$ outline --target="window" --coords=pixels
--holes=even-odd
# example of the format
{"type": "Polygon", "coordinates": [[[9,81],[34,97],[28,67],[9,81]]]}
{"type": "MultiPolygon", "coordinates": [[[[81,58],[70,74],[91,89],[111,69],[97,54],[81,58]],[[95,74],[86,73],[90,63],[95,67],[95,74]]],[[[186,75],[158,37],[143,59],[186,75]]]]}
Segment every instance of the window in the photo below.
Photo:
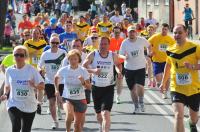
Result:
{"type": "Polygon", "coordinates": [[[150,6],[151,5],[151,1],[150,3],[151,0],[147,0],[147,5],[150,6]]]}
{"type": "Polygon", "coordinates": [[[169,6],[169,0],[165,0],[165,3],[163,3],[167,6],[169,6]]]}
{"type": "Polygon", "coordinates": [[[154,5],[159,5],[159,0],[154,0],[154,5]]]}

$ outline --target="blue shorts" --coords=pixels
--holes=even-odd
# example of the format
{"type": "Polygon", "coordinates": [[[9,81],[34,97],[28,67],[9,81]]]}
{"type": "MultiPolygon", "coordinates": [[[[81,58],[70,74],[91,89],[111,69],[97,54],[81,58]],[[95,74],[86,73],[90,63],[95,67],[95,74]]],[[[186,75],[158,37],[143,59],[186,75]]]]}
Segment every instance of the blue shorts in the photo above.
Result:
{"type": "Polygon", "coordinates": [[[158,63],[160,62],[153,62],[153,72],[154,76],[160,73],[163,73],[164,71],[165,66],[166,62],[158,63]]]}

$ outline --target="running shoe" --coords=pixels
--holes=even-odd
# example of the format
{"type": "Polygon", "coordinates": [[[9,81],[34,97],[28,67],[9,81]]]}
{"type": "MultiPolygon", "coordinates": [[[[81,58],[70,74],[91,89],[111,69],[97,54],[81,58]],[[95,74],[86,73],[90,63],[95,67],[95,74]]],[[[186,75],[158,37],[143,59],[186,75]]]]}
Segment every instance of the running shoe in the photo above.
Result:
{"type": "Polygon", "coordinates": [[[197,124],[192,124],[189,119],[188,121],[190,132],[198,132],[196,125],[197,124]]]}
{"type": "Polygon", "coordinates": [[[141,112],[145,112],[145,110],[144,103],[142,103],[141,105],[140,103],[140,108],[141,112]]]}
{"type": "Polygon", "coordinates": [[[51,113],[49,108],[47,108],[47,114],[50,114],[51,113]]]}
{"type": "Polygon", "coordinates": [[[167,95],[167,91],[163,91],[162,96],[163,99],[167,99],[168,98],[167,95]]]}
{"type": "Polygon", "coordinates": [[[42,110],[41,109],[41,105],[39,103],[37,106],[37,114],[41,115],[42,110]]]}
{"type": "Polygon", "coordinates": [[[117,96],[116,99],[116,103],[119,104],[121,103],[120,100],[119,96],[117,96]]]}
{"type": "Polygon", "coordinates": [[[57,111],[58,120],[62,120],[62,114],[60,108],[58,108],[57,111]]]}
{"type": "Polygon", "coordinates": [[[137,107],[135,107],[135,109],[133,113],[134,114],[140,113],[139,112],[139,108],[137,107]]]}
{"type": "Polygon", "coordinates": [[[57,129],[59,124],[58,123],[57,121],[54,121],[52,125],[52,129],[57,129]]]}

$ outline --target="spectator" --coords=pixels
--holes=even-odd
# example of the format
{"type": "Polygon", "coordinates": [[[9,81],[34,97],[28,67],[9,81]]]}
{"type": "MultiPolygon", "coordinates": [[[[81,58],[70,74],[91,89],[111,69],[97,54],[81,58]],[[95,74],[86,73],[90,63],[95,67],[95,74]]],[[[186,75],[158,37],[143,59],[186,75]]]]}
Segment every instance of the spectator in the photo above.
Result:
{"type": "Polygon", "coordinates": [[[192,24],[192,20],[194,17],[193,10],[190,8],[188,2],[184,8],[183,15],[184,13],[184,19],[185,25],[188,29],[188,25],[191,24],[192,24]]]}
{"type": "Polygon", "coordinates": [[[91,15],[91,19],[94,19],[96,14],[97,14],[97,5],[96,7],[95,2],[92,2],[91,6],[90,4],[91,15]]]}
{"type": "Polygon", "coordinates": [[[5,39],[5,46],[11,46],[10,39],[12,32],[12,27],[10,23],[10,20],[7,19],[5,25],[4,33],[5,39]]]}
{"type": "Polygon", "coordinates": [[[126,3],[124,1],[121,6],[122,15],[124,16],[126,12],[126,3]]]}
{"type": "Polygon", "coordinates": [[[30,18],[31,16],[31,7],[32,5],[30,1],[29,0],[25,0],[24,3],[23,7],[24,5],[24,12],[23,10],[24,14],[27,14],[30,18]]]}
{"type": "Polygon", "coordinates": [[[154,17],[153,19],[153,12],[149,12],[148,16],[149,14],[149,18],[145,20],[145,24],[148,23],[151,25],[156,25],[157,21],[154,17]]]}

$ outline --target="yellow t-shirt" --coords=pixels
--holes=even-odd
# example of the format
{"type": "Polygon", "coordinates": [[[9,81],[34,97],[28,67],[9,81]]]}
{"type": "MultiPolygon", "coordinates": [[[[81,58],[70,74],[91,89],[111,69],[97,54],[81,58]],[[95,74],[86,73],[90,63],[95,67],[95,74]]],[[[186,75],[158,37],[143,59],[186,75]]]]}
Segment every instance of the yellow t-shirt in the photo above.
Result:
{"type": "Polygon", "coordinates": [[[185,62],[189,62],[191,64],[198,64],[198,60],[200,59],[200,46],[192,42],[187,42],[182,46],[175,45],[167,49],[167,53],[168,57],[167,58],[166,63],[171,65],[170,73],[171,77],[170,85],[171,91],[177,92],[183,94],[187,96],[190,96],[195,94],[200,93],[200,80],[198,72],[198,70],[192,70],[185,68],[184,64],[185,62]]]}
{"type": "Polygon", "coordinates": [[[166,54],[166,49],[174,44],[175,44],[175,40],[170,36],[169,35],[165,36],[163,36],[159,33],[154,35],[148,39],[149,42],[152,47],[152,50],[154,54],[152,57],[153,62],[157,62],[161,63],[166,62],[167,55],[166,54]]]}
{"type": "Polygon", "coordinates": [[[29,63],[35,67],[37,67],[37,65],[39,61],[40,57],[43,52],[44,47],[48,44],[47,43],[45,40],[40,40],[36,42],[37,41],[33,41],[33,39],[30,39],[24,42],[24,46],[26,46],[28,50],[30,56],[29,57],[29,63]]]}
{"type": "Polygon", "coordinates": [[[78,36],[82,41],[84,41],[88,34],[88,32],[90,28],[90,27],[86,22],[82,23],[78,22],[76,25],[76,28],[78,36]]]}
{"type": "Polygon", "coordinates": [[[112,33],[112,23],[109,22],[105,23],[101,22],[97,24],[97,29],[100,37],[108,37],[109,39],[110,35],[111,31],[112,33]]]}

